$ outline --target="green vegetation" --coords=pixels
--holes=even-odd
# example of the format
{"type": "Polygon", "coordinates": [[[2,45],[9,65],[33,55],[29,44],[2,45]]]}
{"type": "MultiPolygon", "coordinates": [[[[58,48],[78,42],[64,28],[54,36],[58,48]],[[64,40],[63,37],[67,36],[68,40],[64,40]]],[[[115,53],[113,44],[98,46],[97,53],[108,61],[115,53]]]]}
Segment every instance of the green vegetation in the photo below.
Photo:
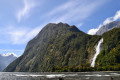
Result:
{"type": "Polygon", "coordinates": [[[29,42],[25,50],[24,54],[15,61],[8,66],[4,71],[43,71],[41,72],[48,71],[52,71],[55,66],[57,65],[58,67],[71,65],[72,66],[78,66],[83,64],[87,64],[90,63],[91,56],[93,56],[94,52],[94,47],[100,39],[102,37],[98,36],[93,36],[86,34],[78,29],[74,26],[70,26],[67,24],[60,23],[58,24],[50,24],[46,25],[36,37],[29,42]],[[11,66],[15,65],[15,67],[11,67],[11,66]]]}
{"type": "Polygon", "coordinates": [[[94,36],[89,35],[81,31],[74,26],[70,26],[67,24],[60,23],[58,24],[49,24],[44,27],[41,31],[35,38],[28,42],[27,46],[23,55],[21,56],[7,67],[4,71],[19,71],[42,72],[71,72],[90,71],[101,71],[120,70],[120,29],[118,28],[116,28],[110,31],[105,33],[101,36],[94,35],[94,36]],[[90,67],[90,61],[93,56],[95,52],[95,46],[96,46],[98,42],[103,36],[104,41],[102,46],[102,50],[100,54],[98,56],[96,62],[95,68],[90,67]]]}
{"type": "Polygon", "coordinates": [[[120,65],[116,66],[108,66],[96,67],[92,68],[94,67],[90,67],[90,64],[89,66],[81,65],[79,66],[63,66],[59,67],[61,66],[57,67],[58,66],[54,67],[53,68],[51,71],[52,72],[87,72],[90,71],[88,72],[93,71],[119,71],[120,69],[120,65]]]}
{"type": "Polygon", "coordinates": [[[99,55],[98,56],[96,62],[96,67],[108,67],[108,66],[112,68],[119,68],[120,66],[120,29],[119,28],[115,28],[113,29],[108,32],[104,34],[103,35],[104,40],[103,45],[103,49],[99,55]]]}

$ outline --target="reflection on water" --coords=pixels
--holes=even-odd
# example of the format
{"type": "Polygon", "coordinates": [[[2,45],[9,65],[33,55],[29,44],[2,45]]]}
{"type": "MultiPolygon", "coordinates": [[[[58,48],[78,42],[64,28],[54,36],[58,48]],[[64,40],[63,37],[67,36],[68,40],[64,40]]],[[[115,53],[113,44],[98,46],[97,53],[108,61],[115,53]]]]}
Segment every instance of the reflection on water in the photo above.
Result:
{"type": "Polygon", "coordinates": [[[46,73],[48,72],[43,73],[39,73],[31,72],[32,73],[26,72],[1,72],[0,75],[0,80],[120,80],[120,72],[80,72],[74,73],[76,72],[72,73],[73,72],[67,73],[69,72],[65,73],[64,72],[62,73],[46,73]]]}

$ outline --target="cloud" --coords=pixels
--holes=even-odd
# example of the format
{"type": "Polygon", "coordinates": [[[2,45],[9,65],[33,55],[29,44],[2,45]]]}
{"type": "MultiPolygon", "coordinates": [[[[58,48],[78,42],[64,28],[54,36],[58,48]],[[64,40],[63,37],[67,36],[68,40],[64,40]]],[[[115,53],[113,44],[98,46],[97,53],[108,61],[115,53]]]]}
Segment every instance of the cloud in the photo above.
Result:
{"type": "MultiPolygon", "coordinates": [[[[109,23],[113,21],[113,18],[111,17],[107,18],[103,23],[103,25],[109,24],[109,23]]],[[[102,25],[101,24],[101,26],[102,26],[102,25]]]]}
{"type": "Polygon", "coordinates": [[[16,15],[18,22],[20,22],[22,18],[26,18],[30,16],[29,13],[31,10],[31,9],[35,7],[35,2],[34,4],[33,0],[23,0],[24,4],[24,7],[20,10],[18,11],[16,15]]]}
{"type": "Polygon", "coordinates": [[[93,35],[95,35],[97,31],[101,28],[102,25],[98,25],[100,26],[97,28],[90,29],[88,32],[88,34],[93,35]]]}
{"type": "MultiPolygon", "coordinates": [[[[79,20],[83,20],[87,18],[96,10],[103,4],[106,2],[105,0],[93,1],[92,2],[87,0],[68,0],[67,2],[60,5],[48,12],[46,13],[48,14],[43,15],[43,17],[41,18],[46,19],[46,17],[48,21],[44,22],[47,23],[55,23],[64,22],[68,23],[75,22],[79,20]]],[[[31,30],[24,30],[26,29],[20,30],[19,29],[14,31],[8,33],[12,36],[10,37],[13,38],[12,40],[14,44],[19,44],[27,42],[29,40],[38,33],[41,29],[42,28],[38,27],[34,29],[30,31],[31,30]]],[[[20,10],[19,14],[18,15],[18,21],[20,21],[23,16],[28,15],[28,14],[30,10],[30,9],[34,7],[34,3],[32,7],[30,4],[28,4],[32,2],[30,2],[28,3],[26,0],[24,0],[25,7],[23,8],[25,9],[20,10]]],[[[79,27],[83,25],[81,23],[80,21],[79,27]]]]}
{"type": "Polygon", "coordinates": [[[97,34],[95,33],[99,30],[97,29],[90,29],[88,32],[88,34],[92,35],[97,34]]]}
{"type": "MultiPolygon", "coordinates": [[[[87,18],[96,10],[103,4],[108,0],[91,1],[93,2],[86,0],[68,0],[67,2],[60,5],[48,12],[46,12],[48,13],[42,16],[45,16],[41,18],[45,19],[47,18],[48,19],[44,22],[46,23],[50,23],[52,22],[56,23],[60,22],[64,22],[68,23],[75,22],[78,20],[83,20],[87,18]]],[[[8,32],[7,32],[13,44],[23,44],[25,43],[34,37],[41,29],[40,25],[39,27],[28,29],[30,28],[23,28],[25,29],[17,28],[14,27],[10,29],[9,28],[8,32]]],[[[24,2],[24,7],[20,10],[18,11],[17,16],[18,22],[20,22],[22,18],[26,18],[29,17],[29,14],[32,8],[34,8],[36,4],[32,1],[34,0],[23,0],[24,2]]],[[[79,27],[83,25],[81,23],[80,21],[79,27]]]]}
{"type": "MultiPolygon", "coordinates": [[[[66,0],[68,1],[64,3],[58,6],[57,6],[53,9],[51,9],[51,11],[45,13],[48,13],[41,16],[45,16],[41,18],[44,22],[45,23],[53,22],[56,23],[61,22],[65,22],[70,24],[72,22],[74,23],[79,20],[81,21],[87,18],[94,12],[102,5],[108,0],[95,0],[91,1],[85,0],[66,0]],[[44,20],[45,18],[45,22],[44,20]]],[[[39,26],[35,28],[36,27],[29,28],[28,26],[23,28],[23,27],[21,28],[17,26],[15,26],[10,27],[12,26],[6,28],[8,29],[4,29],[4,33],[2,28],[2,34],[0,34],[0,37],[3,37],[3,35],[5,39],[0,38],[1,39],[0,42],[3,43],[2,41],[7,42],[13,44],[22,44],[26,43],[35,36],[36,36],[43,26],[39,26]]],[[[19,22],[23,19],[28,18],[30,16],[30,12],[36,5],[35,0],[23,0],[24,4],[23,8],[22,8],[18,11],[16,15],[18,22],[19,22]]],[[[83,24],[79,24],[80,27],[83,24]]]]}
{"type": "Polygon", "coordinates": [[[35,37],[40,31],[43,26],[41,25],[39,26],[38,26],[34,28],[24,27],[16,26],[12,26],[1,28],[0,33],[0,44],[22,44],[20,45],[25,44],[29,41],[29,40],[35,37]]]}
{"type": "Polygon", "coordinates": [[[118,11],[117,11],[115,15],[112,17],[107,18],[103,23],[103,25],[109,24],[109,23],[117,20],[120,19],[120,10],[118,11]]]}
{"type": "Polygon", "coordinates": [[[88,32],[88,34],[93,35],[95,35],[98,30],[104,25],[109,24],[109,23],[117,20],[120,19],[120,10],[118,11],[117,11],[115,15],[113,17],[109,17],[105,19],[103,23],[98,26],[98,28],[92,29],[91,28],[88,32]]]}
{"type": "Polygon", "coordinates": [[[44,23],[43,25],[40,25],[33,28],[34,27],[24,26],[16,26],[12,25],[5,27],[5,26],[0,29],[0,44],[9,44],[18,45],[22,45],[26,44],[29,40],[33,39],[41,30],[44,25],[45,27],[44,23]]]}
{"type": "Polygon", "coordinates": [[[118,10],[113,18],[113,21],[120,19],[120,10],[119,11],[118,10]]]}
{"type": "Polygon", "coordinates": [[[69,1],[65,3],[56,7],[57,8],[53,9],[49,12],[46,12],[49,14],[43,15],[48,18],[48,16],[50,20],[49,21],[49,22],[53,22],[56,23],[61,22],[72,23],[78,21],[78,20],[81,21],[87,18],[93,13],[102,5],[108,0],[101,0],[97,1],[99,0],[95,1],[95,0],[91,2],[92,1],[84,0],[67,0],[69,1]]]}
{"type": "Polygon", "coordinates": [[[22,44],[26,43],[31,39],[37,35],[41,29],[41,27],[37,26],[39,27],[33,28],[35,29],[23,28],[17,28],[17,29],[14,27],[13,27],[9,29],[8,30],[7,34],[9,35],[10,39],[13,44],[22,44]]]}

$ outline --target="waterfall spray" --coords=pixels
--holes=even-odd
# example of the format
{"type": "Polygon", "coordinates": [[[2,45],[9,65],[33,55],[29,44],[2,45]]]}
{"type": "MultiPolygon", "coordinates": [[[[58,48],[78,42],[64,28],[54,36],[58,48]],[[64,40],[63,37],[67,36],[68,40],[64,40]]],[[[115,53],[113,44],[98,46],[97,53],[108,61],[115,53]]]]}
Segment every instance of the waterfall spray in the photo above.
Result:
{"type": "Polygon", "coordinates": [[[93,58],[91,65],[91,67],[94,67],[95,65],[95,61],[97,57],[101,50],[101,45],[103,42],[103,37],[98,43],[97,47],[96,48],[96,52],[93,58]]]}

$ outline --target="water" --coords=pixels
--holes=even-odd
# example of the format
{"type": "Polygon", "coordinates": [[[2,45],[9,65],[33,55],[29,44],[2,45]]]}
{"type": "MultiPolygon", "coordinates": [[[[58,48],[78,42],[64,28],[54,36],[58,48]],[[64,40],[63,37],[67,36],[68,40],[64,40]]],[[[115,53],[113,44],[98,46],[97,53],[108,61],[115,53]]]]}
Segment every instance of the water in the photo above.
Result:
{"type": "Polygon", "coordinates": [[[64,73],[66,72],[61,73],[63,72],[59,73],[46,73],[48,72],[43,73],[39,73],[31,72],[32,73],[28,72],[1,72],[0,75],[0,80],[120,80],[120,72],[70,72],[64,73]]]}
{"type": "Polygon", "coordinates": [[[96,52],[93,58],[91,65],[91,67],[94,67],[95,65],[95,61],[97,57],[101,50],[101,45],[103,42],[103,37],[98,43],[97,47],[96,48],[96,52]]]}

